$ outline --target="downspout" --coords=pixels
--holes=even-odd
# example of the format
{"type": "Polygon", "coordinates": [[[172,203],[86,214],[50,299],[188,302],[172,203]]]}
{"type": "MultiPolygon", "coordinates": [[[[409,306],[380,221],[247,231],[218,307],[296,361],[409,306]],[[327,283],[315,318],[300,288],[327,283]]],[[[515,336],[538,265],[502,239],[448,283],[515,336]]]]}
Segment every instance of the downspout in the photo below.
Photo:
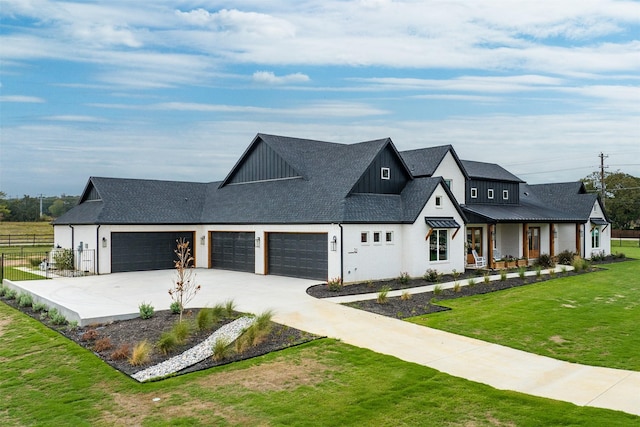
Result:
{"type": "Polygon", "coordinates": [[[343,283],[344,281],[344,262],[343,241],[343,228],[341,223],[337,223],[340,229],[340,276],[343,283]]]}
{"type": "Polygon", "coordinates": [[[71,250],[74,250],[75,246],[74,235],[74,228],[70,223],[69,226],[71,228],[72,232],[72,239],[71,250]]]}
{"type": "Polygon", "coordinates": [[[96,262],[95,260],[96,266],[95,264],[96,270],[96,274],[99,274],[99,250],[100,246],[99,231],[101,224],[98,224],[97,228],[96,229],[96,262]]]}

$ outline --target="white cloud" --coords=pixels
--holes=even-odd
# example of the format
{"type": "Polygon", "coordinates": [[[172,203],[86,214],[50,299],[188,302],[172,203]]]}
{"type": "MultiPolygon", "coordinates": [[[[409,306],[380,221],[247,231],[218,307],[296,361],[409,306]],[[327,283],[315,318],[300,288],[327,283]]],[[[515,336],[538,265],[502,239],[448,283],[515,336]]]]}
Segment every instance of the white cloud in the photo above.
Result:
{"type": "Polygon", "coordinates": [[[98,117],[82,115],[56,115],[54,116],[48,116],[44,117],[45,120],[65,122],[104,122],[105,119],[98,117]]]}
{"type": "Polygon", "coordinates": [[[43,103],[45,102],[44,98],[32,96],[16,95],[0,95],[0,102],[24,103],[43,103]]]}
{"type": "Polygon", "coordinates": [[[294,37],[295,33],[295,26],[286,20],[262,13],[252,12],[246,12],[235,9],[222,9],[216,12],[211,13],[204,9],[200,8],[185,12],[178,10],[175,11],[176,15],[193,25],[204,26],[209,26],[218,31],[263,36],[270,38],[294,37]]]}
{"type": "Polygon", "coordinates": [[[252,77],[253,81],[258,83],[275,84],[300,83],[304,83],[310,81],[310,79],[307,75],[300,73],[295,73],[282,76],[276,76],[273,72],[269,71],[255,71],[252,77]]]}

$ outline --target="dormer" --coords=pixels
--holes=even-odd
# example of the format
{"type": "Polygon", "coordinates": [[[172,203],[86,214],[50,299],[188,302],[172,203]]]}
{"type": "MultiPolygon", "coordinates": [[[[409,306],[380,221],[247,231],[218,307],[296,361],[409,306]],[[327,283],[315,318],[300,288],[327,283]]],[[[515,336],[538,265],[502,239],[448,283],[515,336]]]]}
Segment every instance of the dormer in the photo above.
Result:
{"type": "Polygon", "coordinates": [[[500,166],[496,164],[463,160],[462,162],[466,170],[469,177],[466,187],[466,205],[479,204],[514,205],[519,204],[519,186],[523,181],[500,166]]]}

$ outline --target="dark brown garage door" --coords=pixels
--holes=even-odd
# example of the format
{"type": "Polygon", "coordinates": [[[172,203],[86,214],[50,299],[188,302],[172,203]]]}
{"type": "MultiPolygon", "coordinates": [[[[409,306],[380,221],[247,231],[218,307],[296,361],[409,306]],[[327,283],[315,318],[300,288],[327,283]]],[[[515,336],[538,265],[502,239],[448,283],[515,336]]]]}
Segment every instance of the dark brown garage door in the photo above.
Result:
{"type": "Polygon", "coordinates": [[[176,240],[183,238],[189,241],[192,253],[195,257],[193,245],[194,237],[194,232],[113,232],[111,236],[111,272],[141,271],[171,269],[175,267],[174,262],[177,258],[174,252],[176,248],[176,240]]]}
{"type": "Polygon", "coordinates": [[[255,273],[255,233],[251,232],[211,232],[211,268],[255,273]]]}
{"type": "Polygon", "coordinates": [[[326,280],[328,272],[328,242],[326,233],[268,233],[268,274],[321,280],[326,280]]]}

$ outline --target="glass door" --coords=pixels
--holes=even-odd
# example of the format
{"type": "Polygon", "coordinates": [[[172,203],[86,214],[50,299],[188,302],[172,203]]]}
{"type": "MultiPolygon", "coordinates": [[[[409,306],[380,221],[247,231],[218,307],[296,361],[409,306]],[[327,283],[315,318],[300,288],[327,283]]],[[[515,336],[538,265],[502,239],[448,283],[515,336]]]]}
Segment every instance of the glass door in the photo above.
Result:
{"type": "Polygon", "coordinates": [[[530,227],[528,235],[529,241],[529,258],[531,259],[540,257],[540,227],[530,227]]]}

